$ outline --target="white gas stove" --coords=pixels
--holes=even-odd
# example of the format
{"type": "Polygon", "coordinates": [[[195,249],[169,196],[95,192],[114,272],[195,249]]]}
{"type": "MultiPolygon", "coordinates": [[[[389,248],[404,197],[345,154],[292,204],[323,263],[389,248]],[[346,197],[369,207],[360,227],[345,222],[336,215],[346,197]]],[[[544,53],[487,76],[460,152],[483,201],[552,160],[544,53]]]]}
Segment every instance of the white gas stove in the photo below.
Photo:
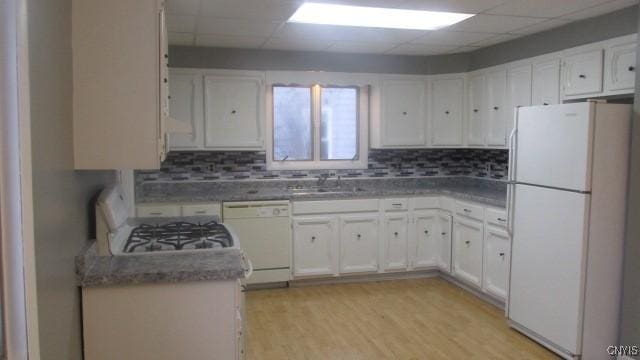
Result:
{"type": "Polygon", "coordinates": [[[130,211],[120,186],[108,187],[100,194],[96,206],[96,222],[98,255],[123,255],[146,254],[166,252],[216,250],[227,249],[239,249],[239,242],[233,231],[219,220],[218,216],[205,216],[162,218],[128,218],[130,211]]]}

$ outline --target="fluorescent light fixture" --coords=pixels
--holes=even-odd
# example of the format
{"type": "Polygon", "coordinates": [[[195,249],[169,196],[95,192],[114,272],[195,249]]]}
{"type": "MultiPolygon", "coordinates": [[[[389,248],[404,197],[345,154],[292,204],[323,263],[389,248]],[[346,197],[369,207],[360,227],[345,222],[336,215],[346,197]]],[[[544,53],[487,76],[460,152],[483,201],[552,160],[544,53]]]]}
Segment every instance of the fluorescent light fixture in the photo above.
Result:
{"type": "Polygon", "coordinates": [[[457,23],[475,15],[474,14],[413,10],[401,9],[355,6],[308,2],[301,5],[288,21],[289,22],[331,25],[384,28],[426,30],[437,30],[457,23]]]}

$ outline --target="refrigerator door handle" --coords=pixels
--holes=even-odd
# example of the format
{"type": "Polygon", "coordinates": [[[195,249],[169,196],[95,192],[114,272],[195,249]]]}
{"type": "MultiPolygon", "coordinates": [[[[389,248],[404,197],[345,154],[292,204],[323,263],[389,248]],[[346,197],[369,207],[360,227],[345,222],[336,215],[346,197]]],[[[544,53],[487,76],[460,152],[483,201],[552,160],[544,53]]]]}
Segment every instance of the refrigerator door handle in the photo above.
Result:
{"type": "Polygon", "coordinates": [[[519,107],[516,107],[514,111],[514,127],[509,138],[509,152],[508,173],[507,196],[507,232],[510,238],[513,238],[513,224],[514,200],[515,196],[514,192],[516,164],[517,148],[517,138],[516,138],[518,126],[518,121],[519,107]]]}

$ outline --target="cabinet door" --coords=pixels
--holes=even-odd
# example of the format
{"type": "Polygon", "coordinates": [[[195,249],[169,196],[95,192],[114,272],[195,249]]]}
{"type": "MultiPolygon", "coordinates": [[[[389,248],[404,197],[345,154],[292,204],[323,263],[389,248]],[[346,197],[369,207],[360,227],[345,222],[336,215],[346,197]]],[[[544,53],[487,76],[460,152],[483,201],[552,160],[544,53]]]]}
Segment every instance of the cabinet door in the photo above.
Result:
{"type": "Polygon", "coordinates": [[[627,90],[633,92],[635,84],[636,52],[636,42],[614,46],[606,50],[605,69],[605,87],[607,91],[620,91],[627,90]]]}
{"type": "Polygon", "coordinates": [[[384,234],[385,238],[384,247],[384,270],[402,270],[406,269],[408,265],[408,261],[407,257],[408,253],[408,214],[403,214],[385,215],[385,221],[384,226],[385,230],[384,234]]]}
{"type": "Polygon", "coordinates": [[[514,126],[515,114],[515,108],[519,107],[530,106],[531,104],[532,88],[532,69],[531,65],[528,65],[510,69],[507,74],[507,98],[508,105],[505,110],[506,126],[506,135],[509,135],[514,126]]]}
{"type": "Polygon", "coordinates": [[[337,220],[332,217],[311,217],[307,218],[293,218],[294,276],[307,276],[330,275],[335,273],[335,265],[337,262],[335,255],[337,239],[338,239],[337,220]]]}
{"type": "Polygon", "coordinates": [[[203,111],[203,84],[201,75],[185,74],[178,74],[172,73],[170,76],[170,114],[171,118],[178,122],[187,123],[194,131],[190,134],[182,134],[178,133],[170,135],[170,149],[173,150],[195,149],[202,148],[204,144],[203,139],[204,124],[203,111]]]}
{"type": "Polygon", "coordinates": [[[434,267],[438,266],[439,250],[441,237],[438,233],[438,213],[434,210],[428,210],[424,211],[416,211],[413,218],[414,234],[414,243],[410,250],[412,261],[412,268],[417,268],[434,267]]]}
{"type": "Polygon", "coordinates": [[[486,110],[485,99],[485,79],[484,75],[477,75],[470,77],[468,88],[468,105],[467,128],[467,144],[471,146],[480,146],[485,144],[484,127],[486,110]]]}
{"type": "Polygon", "coordinates": [[[499,71],[487,74],[486,78],[487,85],[486,89],[487,97],[487,104],[486,137],[486,144],[489,146],[506,146],[507,139],[506,130],[506,96],[507,78],[506,71],[499,71]]]}
{"type": "Polygon", "coordinates": [[[249,77],[231,77],[205,76],[205,147],[213,149],[263,149],[263,129],[262,121],[263,105],[263,87],[261,79],[249,77]]]}
{"type": "Polygon", "coordinates": [[[510,243],[508,234],[505,230],[488,226],[485,232],[484,253],[483,290],[488,293],[498,298],[505,300],[507,292],[508,278],[510,255],[510,243]]]}
{"type": "Polygon", "coordinates": [[[482,278],[483,234],[483,224],[482,222],[462,217],[457,217],[454,221],[453,258],[453,273],[457,278],[481,288],[482,278]]]}
{"type": "Polygon", "coordinates": [[[554,59],[552,60],[546,61],[533,64],[532,85],[532,96],[531,105],[547,105],[558,104],[560,100],[560,59],[554,59]]]}
{"type": "Polygon", "coordinates": [[[599,93],[603,90],[603,50],[595,50],[566,57],[563,66],[563,87],[565,96],[572,96],[599,93]]]}
{"type": "Polygon", "coordinates": [[[437,262],[440,270],[446,273],[451,273],[451,258],[452,256],[451,251],[452,243],[451,245],[452,233],[452,216],[445,212],[440,211],[438,215],[438,222],[439,250],[437,262]]]}
{"type": "Polygon", "coordinates": [[[384,146],[415,146],[426,145],[425,128],[426,120],[425,113],[426,85],[424,81],[397,80],[387,80],[382,82],[382,140],[384,146]]]}
{"type": "Polygon", "coordinates": [[[439,79],[432,82],[431,121],[431,127],[432,145],[437,146],[457,146],[462,145],[462,124],[463,119],[462,115],[463,109],[464,83],[463,79],[439,79]]]}
{"type": "Polygon", "coordinates": [[[370,272],[378,270],[378,236],[379,232],[378,225],[378,216],[377,215],[351,216],[345,216],[341,217],[340,235],[340,273],[347,273],[370,272]]]}

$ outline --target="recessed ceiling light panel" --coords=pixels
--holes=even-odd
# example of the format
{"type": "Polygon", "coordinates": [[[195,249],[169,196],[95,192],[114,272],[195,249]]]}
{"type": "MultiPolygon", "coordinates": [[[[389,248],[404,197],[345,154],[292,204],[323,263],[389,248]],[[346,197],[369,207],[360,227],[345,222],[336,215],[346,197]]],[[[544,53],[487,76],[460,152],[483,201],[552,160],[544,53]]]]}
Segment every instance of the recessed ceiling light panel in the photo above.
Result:
{"type": "Polygon", "coordinates": [[[348,26],[424,30],[437,30],[457,23],[475,15],[471,14],[415,10],[371,7],[353,6],[310,2],[302,4],[287,22],[348,26]]]}

